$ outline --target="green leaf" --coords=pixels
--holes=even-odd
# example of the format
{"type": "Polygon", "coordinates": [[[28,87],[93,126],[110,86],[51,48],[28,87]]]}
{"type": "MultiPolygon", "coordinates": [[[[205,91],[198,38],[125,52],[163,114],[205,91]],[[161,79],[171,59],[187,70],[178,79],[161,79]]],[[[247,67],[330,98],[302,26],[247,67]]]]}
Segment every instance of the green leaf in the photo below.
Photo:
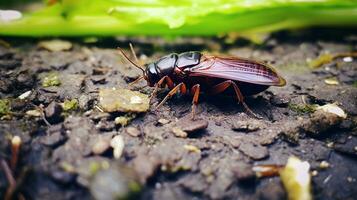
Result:
{"type": "Polygon", "coordinates": [[[313,26],[344,27],[355,27],[357,23],[357,2],[350,0],[277,0],[255,0],[249,1],[241,0],[133,0],[51,0],[56,3],[32,13],[25,13],[22,19],[9,22],[0,22],[0,35],[35,36],[72,36],[95,35],[102,36],[117,35],[215,35],[236,32],[244,34],[267,32],[284,29],[292,29],[313,26]]]}

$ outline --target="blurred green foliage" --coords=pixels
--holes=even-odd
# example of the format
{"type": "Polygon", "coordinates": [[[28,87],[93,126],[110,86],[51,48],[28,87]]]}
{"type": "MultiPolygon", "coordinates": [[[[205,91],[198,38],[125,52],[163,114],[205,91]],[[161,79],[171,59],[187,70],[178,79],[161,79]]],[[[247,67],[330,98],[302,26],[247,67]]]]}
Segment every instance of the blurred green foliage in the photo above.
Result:
{"type": "Polygon", "coordinates": [[[298,28],[312,26],[344,27],[357,25],[357,1],[353,0],[239,0],[113,0],[46,0],[47,7],[30,13],[25,13],[21,19],[8,22],[0,22],[0,35],[47,36],[58,35],[62,36],[87,35],[211,35],[224,34],[233,32],[246,33],[268,32],[277,30],[298,28]]]}

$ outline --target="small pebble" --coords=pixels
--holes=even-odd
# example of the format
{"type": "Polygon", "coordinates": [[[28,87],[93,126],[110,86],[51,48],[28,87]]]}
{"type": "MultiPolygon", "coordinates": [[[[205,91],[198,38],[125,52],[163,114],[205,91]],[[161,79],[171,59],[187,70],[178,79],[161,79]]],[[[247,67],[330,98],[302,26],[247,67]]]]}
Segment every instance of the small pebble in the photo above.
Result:
{"type": "Polygon", "coordinates": [[[242,162],[238,162],[233,168],[233,172],[235,176],[239,181],[243,181],[255,179],[256,178],[256,174],[253,170],[251,165],[242,162]]]}
{"type": "Polygon", "coordinates": [[[311,176],[317,176],[318,175],[318,171],[317,170],[314,170],[311,172],[311,176]]]}
{"type": "Polygon", "coordinates": [[[106,112],[126,112],[135,113],[146,112],[149,108],[150,104],[149,103],[149,99],[148,95],[135,91],[128,90],[126,89],[117,88],[113,88],[111,89],[100,89],[99,92],[99,106],[106,112]]]}
{"type": "Polygon", "coordinates": [[[92,151],[95,155],[99,155],[104,153],[110,146],[110,140],[111,139],[107,138],[100,137],[97,142],[93,145],[92,150],[92,151]]]}
{"type": "Polygon", "coordinates": [[[283,95],[275,95],[270,98],[270,102],[274,105],[280,107],[287,107],[290,102],[290,98],[286,95],[287,96],[283,95]]]}
{"type": "Polygon", "coordinates": [[[253,120],[248,120],[250,121],[235,121],[232,126],[232,129],[236,131],[251,132],[259,130],[261,128],[262,124],[261,122],[253,120]]]}
{"type": "Polygon", "coordinates": [[[127,129],[126,127],[126,131],[130,136],[134,137],[136,137],[140,136],[141,133],[139,129],[134,127],[128,127],[127,129]]]}
{"type": "Polygon", "coordinates": [[[51,119],[58,118],[59,118],[63,110],[63,107],[59,104],[53,101],[53,102],[50,103],[45,109],[45,115],[46,117],[51,119]]]}
{"type": "Polygon", "coordinates": [[[319,166],[322,170],[323,169],[329,168],[330,164],[326,161],[322,161],[319,166]]]}
{"type": "Polygon", "coordinates": [[[193,145],[184,145],[184,148],[189,151],[192,152],[196,153],[200,153],[201,151],[199,148],[193,145]]]}
{"type": "Polygon", "coordinates": [[[36,117],[40,117],[42,115],[40,111],[36,110],[28,110],[27,112],[26,110],[26,115],[36,117]]]}
{"type": "Polygon", "coordinates": [[[176,137],[186,138],[187,137],[187,133],[180,128],[178,127],[174,127],[173,126],[172,131],[176,137]]]}
{"type": "Polygon", "coordinates": [[[124,145],[124,140],[122,136],[120,135],[115,136],[110,142],[110,146],[115,150],[113,152],[114,158],[119,159],[121,156],[123,152],[125,144],[124,145]]]}
{"type": "Polygon", "coordinates": [[[167,124],[171,121],[163,118],[161,118],[158,120],[158,124],[159,122],[162,126],[163,125],[167,124]]]}

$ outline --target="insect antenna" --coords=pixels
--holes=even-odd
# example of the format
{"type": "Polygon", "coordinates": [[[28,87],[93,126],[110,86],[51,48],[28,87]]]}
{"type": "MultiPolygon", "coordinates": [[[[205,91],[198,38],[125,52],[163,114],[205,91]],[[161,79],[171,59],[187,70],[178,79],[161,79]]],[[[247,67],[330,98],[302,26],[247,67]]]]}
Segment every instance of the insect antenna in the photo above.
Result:
{"type": "Polygon", "coordinates": [[[121,48],[118,48],[118,49],[125,58],[127,61],[128,61],[134,66],[138,68],[144,73],[144,69],[137,64],[131,60],[129,58],[124,52],[121,48]]]}

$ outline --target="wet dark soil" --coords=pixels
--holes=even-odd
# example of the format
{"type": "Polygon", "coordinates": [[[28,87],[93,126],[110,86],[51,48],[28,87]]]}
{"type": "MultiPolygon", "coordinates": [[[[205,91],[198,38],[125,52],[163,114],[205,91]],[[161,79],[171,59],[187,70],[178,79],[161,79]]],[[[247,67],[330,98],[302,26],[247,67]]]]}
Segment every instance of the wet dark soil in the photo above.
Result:
{"type": "MultiPolygon", "coordinates": [[[[17,167],[12,171],[17,183],[13,198],[38,199],[112,199],[119,198],[152,199],[286,199],[286,193],[278,177],[255,179],[250,167],[261,164],[273,164],[284,165],[289,157],[294,155],[310,163],[314,175],[312,181],[314,199],[355,199],[357,195],[356,181],[357,177],[357,63],[356,58],[339,58],[316,69],[309,67],[308,62],[325,53],[342,53],[357,51],[357,32],[345,32],[326,30],[312,30],[297,32],[282,32],[271,35],[260,45],[241,39],[232,41],[225,38],[195,38],[170,40],[138,38],[129,40],[125,38],[107,38],[88,43],[81,39],[66,39],[73,44],[72,50],[53,52],[37,47],[41,39],[16,38],[1,38],[12,46],[0,48],[0,97],[7,100],[11,111],[3,115],[0,124],[0,158],[10,163],[11,158],[10,139],[17,134],[22,141],[17,167]],[[201,96],[196,121],[190,121],[191,97],[176,96],[157,110],[153,109],[168,91],[163,89],[153,101],[150,111],[137,115],[124,127],[114,122],[117,116],[129,116],[125,113],[103,113],[98,106],[98,90],[102,88],[129,88],[128,83],[136,79],[141,73],[119,55],[116,47],[121,46],[128,52],[128,42],[132,42],[141,63],[150,62],[170,52],[180,52],[194,50],[259,59],[275,66],[287,81],[286,87],[273,87],[255,96],[246,98],[246,104],[263,119],[251,118],[233,98],[225,96],[201,96]],[[318,119],[311,120],[313,111],[304,108],[308,105],[322,105],[336,102],[349,116],[340,122],[322,127],[313,133],[296,127],[307,121],[319,124],[318,119]],[[110,140],[120,134],[125,144],[121,157],[115,160],[110,140]],[[61,83],[45,88],[42,83],[43,78],[54,72],[61,83]],[[63,110],[62,103],[74,99],[78,100],[77,108],[63,110]],[[338,80],[338,85],[326,84],[325,80],[332,77],[338,80]],[[28,110],[36,110],[42,115],[34,116],[28,110]],[[32,91],[23,99],[17,98],[28,91],[32,91]],[[323,161],[329,162],[329,167],[320,167],[323,161]]],[[[0,196],[4,196],[9,185],[5,172],[0,171],[0,196]]],[[[131,88],[149,95],[153,91],[142,82],[131,88]]]]}

